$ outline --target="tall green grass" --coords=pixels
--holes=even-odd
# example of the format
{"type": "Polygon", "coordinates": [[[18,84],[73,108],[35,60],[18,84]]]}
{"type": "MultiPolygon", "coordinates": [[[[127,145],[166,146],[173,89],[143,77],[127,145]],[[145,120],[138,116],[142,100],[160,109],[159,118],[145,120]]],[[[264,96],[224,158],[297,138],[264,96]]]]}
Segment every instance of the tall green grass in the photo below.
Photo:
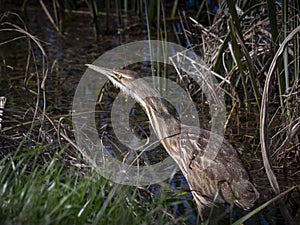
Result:
{"type": "Polygon", "coordinates": [[[174,224],[184,224],[185,218],[177,218],[173,217],[171,212],[167,210],[169,205],[167,197],[162,195],[162,199],[147,199],[148,194],[143,194],[141,190],[135,187],[123,186],[112,183],[100,176],[91,169],[81,169],[75,166],[64,166],[62,155],[64,150],[50,158],[45,153],[47,150],[43,147],[39,148],[23,148],[19,153],[8,155],[0,161],[0,216],[2,225],[11,224],[101,224],[174,224]]]}

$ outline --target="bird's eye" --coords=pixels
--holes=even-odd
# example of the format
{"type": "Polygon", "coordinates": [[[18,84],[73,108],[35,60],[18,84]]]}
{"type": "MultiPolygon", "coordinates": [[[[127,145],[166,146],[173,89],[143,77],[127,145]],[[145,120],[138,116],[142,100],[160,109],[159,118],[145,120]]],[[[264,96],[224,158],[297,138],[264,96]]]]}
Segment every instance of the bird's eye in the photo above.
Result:
{"type": "Polygon", "coordinates": [[[118,79],[122,79],[122,74],[118,72],[114,72],[114,73],[118,79]]]}

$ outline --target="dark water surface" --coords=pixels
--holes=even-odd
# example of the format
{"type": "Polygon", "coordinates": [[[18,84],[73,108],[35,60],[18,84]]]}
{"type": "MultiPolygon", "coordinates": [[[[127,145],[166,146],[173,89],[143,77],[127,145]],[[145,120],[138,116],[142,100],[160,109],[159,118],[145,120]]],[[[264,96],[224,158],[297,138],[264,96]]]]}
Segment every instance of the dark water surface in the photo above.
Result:
{"type": "MultiPolygon", "coordinates": [[[[118,16],[111,16],[109,23],[109,29],[99,37],[95,37],[91,18],[89,14],[81,13],[75,13],[66,16],[63,22],[63,31],[61,36],[56,32],[40,7],[29,6],[23,14],[30,33],[37,37],[42,43],[47,54],[49,73],[45,85],[47,103],[41,98],[39,102],[40,106],[46,105],[46,112],[59,116],[70,116],[73,97],[78,83],[86,69],[85,64],[91,63],[106,51],[123,44],[138,40],[148,40],[145,24],[139,21],[136,15],[130,15],[123,20],[129,25],[137,23],[137,26],[128,26],[128,30],[118,29],[118,16]]],[[[0,86],[0,96],[7,96],[6,113],[7,121],[3,121],[3,127],[22,121],[27,112],[28,106],[36,104],[35,95],[30,92],[36,90],[36,78],[28,79],[27,89],[24,89],[25,71],[28,53],[28,42],[24,39],[0,46],[1,67],[0,86]]],[[[272,191],[263,168],[260,156],[259,141],[259,119],[257,113],[241,112],[239,129],[235,118],[230,122],[225,136],[241,151],[243,159],[248,167],[261,196],[259,203],[263,203],[271,198],[272,191]]],[[[280,224],[282,220],[279,215],[278,208],[272,205],[246,224],[280,224]]],[[[196,214],[195,207],[191,202],[192,196],[187,194],[185,203],[173,207],[178,212],[178,216],[183,215],[189,215],[191,224],[196,224],[196,214]]],[[[113,94],[109,94],[104,99],[108,101],[99,110],[99,133],[105,125],[110,123],[109,111],[111,107],[110,98],[113,102],[113,94]]],[[[146,117],[144,113],[139,111],[138,105],[136,111],[132,113],[132,120],[147,130],[146,117]]],[[[170,183],[172,188],[187,190],[187,183],[179,172],[170,183]]],[[[151,70],[148,62],[141,65],[136,65],[138,71],[151,76],[151,70]]],[[[279,173],[278,177],[282,187],[291,186],[292,181],[284,179],[283,175],[279,173]]],[[[33,47],[37,63],[41,67],[42,57],[38,47],[33,47]]],[[[0,38],[0,43],[17,35],[7,32],[7,37],[3,31],[0,38]]],[[[234,208],[233,214],[235,218],[240,218],[244,212],[234,208]]],[[[156,151],[160,152],[159,158],[167,157],[161,145],[156,151]]],[[[203,114],[204,123],[208,123],[209,115],[203,114]]],[[[206,104],[198,107],[207,113],[208,113],[206,104]]],[[[229,218],[225,217],[220,224],[229,223],[229,218]]],[[[216,209],[216,214],[221,212],[225,209],[221,207],[216,209]]],[[[113,140],[113,133],[104,137],[113,140]]],[[[103,16],[102,26],[106,27],[106,20],[103,16]]],[[[111,147],[109,140],[106,145],[111,147]]],[[[171,30],[169,36],[173,36],[171,30]]]]}

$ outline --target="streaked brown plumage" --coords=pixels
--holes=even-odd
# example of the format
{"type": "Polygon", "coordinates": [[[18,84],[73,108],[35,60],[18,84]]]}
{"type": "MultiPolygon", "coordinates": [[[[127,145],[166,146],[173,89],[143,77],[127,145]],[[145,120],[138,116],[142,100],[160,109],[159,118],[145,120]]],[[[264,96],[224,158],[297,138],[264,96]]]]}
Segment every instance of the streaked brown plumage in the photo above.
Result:
{"type": "Polygon", "coordinates": [[[211,206],[214,202],[219,203],[229,203],[233,201],[235,204],[244,209],[248,209],[252,207],[259,196],[259,194],[254,186],[249,180],[249,176],[240,159],[236,150],[232,147],[228,141],[224,140],[216,156],[213,161],[207,161],[203,156],[205,147],[207,146],[209,138],[211,134],[209,131],[195,127],[182,125],[178,119],[170,112],[170,108],[165,100],[160,97],[159,93],[143,81],[137,83],[133,81],[140,77],[134,72],[126,70],[119,70],[115,71],[92,65],[87,65],[92,69],[103,74],[116,86],[139,102],[146,112],[152,126],[158,138],[168,153],[175,161],[179,166],[188,183],[201,216],[204,207],[211,206]],[[206,162],[208,166],[203,167],[206,162]]]}

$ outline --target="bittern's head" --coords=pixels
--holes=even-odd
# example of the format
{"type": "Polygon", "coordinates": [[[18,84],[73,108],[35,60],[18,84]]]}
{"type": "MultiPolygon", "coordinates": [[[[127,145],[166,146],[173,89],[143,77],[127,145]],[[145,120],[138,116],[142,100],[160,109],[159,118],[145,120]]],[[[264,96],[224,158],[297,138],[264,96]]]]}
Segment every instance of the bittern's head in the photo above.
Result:
{"type": "Polygon", "coordinates": [[[88,67],[93,70],[104,75],[111,81],[114,86],[118,88],[124,93],[128,95],[134,99],[143,107],[149,118],[151,124],[159,138],[163,138],[171,135],[167,131],[172,130],[172,135],[175,129],[177,133],[177,127],[179,127],[179,120],[173,115],[173,111],[172,105],[162,98],[158,91],[154,89],[149,80],[153,81],[151,78],[147,79],[146,78],[140,79],[139,75],[133,71],[127,70],[114,70],[87,64],[88,67]],[[165,128],[168,128],[166,132],[165,128]]]}
{"type": "MultiPolygon", "coordinates": [[[[118,88],[124,93],[128,95],[145,107],[145,103],[143,99],[145,95],[145,90],[151,91],[151,92],[155,91],[153,89],[149,89],[149,85],[144,81],[142,79],[138,80],[140,77],[136,72],[129,70],[115,70],[89,64],[86,64],[89,68],[95,71],[104,75],[111,81],[114,86],[118,88]],[[137,82],[132,82],[135,81],[137,82]]],[[[147,93],[150,94],[154,95],[157,93],[147,93]]]]}
{"type": "Polygon", "coordinates": [[[136,72],[129,70],[117,70],[109,69],[104,67],[96,66],[92,64],[86,64],[88,67],[96,72],[100,73],[106,76],[113,84],[119,88],[124,88],[128,86],[134,80],[139,78],[138,74],[136,72]]]}

